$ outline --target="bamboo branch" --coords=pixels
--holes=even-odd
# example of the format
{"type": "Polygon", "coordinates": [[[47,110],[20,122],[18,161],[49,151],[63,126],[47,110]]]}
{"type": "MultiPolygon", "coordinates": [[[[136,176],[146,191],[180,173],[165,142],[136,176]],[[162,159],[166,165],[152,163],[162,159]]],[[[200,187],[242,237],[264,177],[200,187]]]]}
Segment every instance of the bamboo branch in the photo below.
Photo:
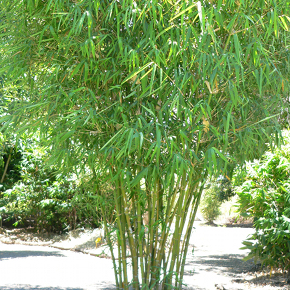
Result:
{"type": "Polygon", "coordinates": [[[13,150],[13,147],[12,147],[8,156],[7,162],[6,162],[3,174],[1,180],[0,184],[1,182],[2,184],[4,180],[7,172],[9,163],[11,159],[11,155],[13,150]]]}

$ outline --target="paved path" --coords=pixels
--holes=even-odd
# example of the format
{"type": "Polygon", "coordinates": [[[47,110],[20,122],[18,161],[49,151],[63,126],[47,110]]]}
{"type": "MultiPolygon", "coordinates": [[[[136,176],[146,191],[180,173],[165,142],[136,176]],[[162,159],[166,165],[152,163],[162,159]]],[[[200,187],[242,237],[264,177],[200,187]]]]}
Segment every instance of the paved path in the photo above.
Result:
{"type": "Polygon", "coordinates": [[[49,247],[31,246],[18,245],[16,244],[8,245],[0,243],[0,289],[30,289],[53,290],[84,290],[114,288],[114,277],[113,270],[111,266],[111,260],[98,258],[90,255],[68,251],[54,249],[49,247]]]}
{"type": "MultiPolygon", "coordinates": [[[[98,258],[90,255],[65,250],[61,250],[48,247],[32,246],[27,246],[15,244],[9,245],[0,243],[0,290],[5,289],[15,289],[68,290],[114,289],[114,275],[111,260],[98,258]]],[[[189,287],[189,289],[216,289],[215,284],[224,283],[225,285],[229,284],[237,272],[241,271],[245,266],[241,259],[246,253],[240,249],[242,240],[254,230],[243,228],[197,227],[193,232],[192,238],[190,242],[191,245],[186,265],[184,281],[189,287]]],[[[225,288],[231,290],[243,288],[225,288]]]]}

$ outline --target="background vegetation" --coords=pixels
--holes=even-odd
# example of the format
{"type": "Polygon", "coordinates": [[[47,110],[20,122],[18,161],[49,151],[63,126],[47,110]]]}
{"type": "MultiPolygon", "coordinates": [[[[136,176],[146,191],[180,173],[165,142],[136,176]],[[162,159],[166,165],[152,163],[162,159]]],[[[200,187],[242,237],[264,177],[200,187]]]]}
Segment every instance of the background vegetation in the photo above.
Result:
{"type": "Polygon", "coordinates": [[[218,195],[219,187],[214,183],[209,185],[205,188],[203,192],[203,196],[201,200],[200,206],[200,210],[203,216],[207,222],[211,223],[215,220],[221,215],[221,211],[220,207],[222,203],[218,195]]]}
{"type": "MultiPolygon", "coordinates": [[[[50,153],[40,145],[39,140],[32,136],[24,136],[6,150],[7,147],[3,146],[2,157],[3,161],[0,170],[1,175],[7,167],[5,177],[1,185],[0,213],[2,217],[2,224],[6,226],[29,226],[38,231],[62,232],[66,230],[70,230],[80,227],[99,227],[103,221],[99,209],[99,202],[88,179],[84,175],[78,176],[72,173],[65,175],[59,173],[55,166],[44,166],[50,153]],[[10,159],[7,157],[11,154],[10,159]],[[8,167],[6,165],[9,160],[8,167]]],[[[113,203],[108,193],[108,202],[111,208],[113,203]]]]}

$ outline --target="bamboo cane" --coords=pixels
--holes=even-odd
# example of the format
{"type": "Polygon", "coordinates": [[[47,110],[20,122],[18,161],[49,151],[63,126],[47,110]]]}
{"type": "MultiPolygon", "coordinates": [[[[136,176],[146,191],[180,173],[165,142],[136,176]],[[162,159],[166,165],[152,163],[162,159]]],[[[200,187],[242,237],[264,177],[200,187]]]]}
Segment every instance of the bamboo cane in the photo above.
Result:
{"type": "Polygon", "coordinates": [[[125,223],[127,226],[127,232],[130,246],[131,254],[133,269],[133,280],[134,288],[137,290],[139,289],[138,268],[138,258],[136,249],[132,233],[132,228],[130,220],[130,215],[129,215],[127,199],[125,191],[123,186],[123,182],[121,180],[121,190],[123,205],[124,207],[123,212],[125,216],[125,223]]]}
{"type": "Polygon", "coordinates": [[[181,218],[180,223],[178,236],[179,238],[178,245],[179,243],[179,255],[177,256],[176,267],[176,275],[175,286],[177,289],[179,283],[180,286],[182,282],[179,278],[180,266],[182,251],[180,254],[180,245],[183,231],[188,213],[188,208],[190,204],[191,200],[190,194],[191,195],[190,187],[186,189],[186,182],[187,184],[186,176],[184,176],[182,187],[182,189],[185,193],[185,196],[183,193],[183,206],[181,212],[181,218]]]}
{"type": "Polygon", "coordinates": [[[120,191],[121,191],[120,186],[118,180],[116,182],[116,189],[114,193],[114,197],[116,206],[117,214],[117,223],[118,227],[120,234],[119,232],[118,244],[120,244],[120,250],[119,255],[120,253],[119,259],[121,259],[123,263],[119,262],[119,268],[120,278],[122,281],[123,286],[124,286],[126,290],[128,286],[127,272],[127,268],[126,247],[125,233],[124,224],[124,216],[121,211],[122,210],[122,206],[120,196],[121,196],[120,191]],[[122,277],[122,272],[123,274],[123,280],[122,277]]]}
{"type": "MultiPolygon", "coordinates": [[[[183,249],[183,254],[181,268],[180,276],[180,280],[182,280],[183,279],[185,263],[190,239],[191,234],[194,222],[198,207],[201,197],[205,182],[203,182],[200,187],[198,193],[198,197],[197,195],[196,200],[194,205],[194,209],[189,221],[189,223],[187,229],[187,233],[185,239],[186,242],[185,243],[183,249]]],[[[206,178],[203,179],[206,180],[206,178]]]]}
{"type": "Polygon", "coordinates": [[[178,237],[180,232],[179,227],[180,220],[182,207],[182,191],[181,191],[178,198],[177,205],[177,213],[175,217],[175,229],[173,234],[172,243],[173,247],[172,248],[172,254],[170,266],[169,271],[171,273],[169,283],[172,284],[173,273],[174,267],[176,263],[177,257],[179,254],[179,249],[180,245],[179,240],[180,238],[178,237]]]}
{"type": "MultiPolygon", "coordinates": [[[[154,257],[153,253],[154,249],[153,250],[154,240],[154,236],[155,230],[154,232],[155,214],[155,209],[156,199],[156,195],[154,190],[152,190],[151,193],[151,200],[152,200],[149,213],[150,218],[149,221],[149,228],[148,235],[149,233],[148,240],[148,255],[150,255],[148,260],[147,271],[147,278],[150,273],[151,277],[149,284],[150,288],[155,282],[154,273],[152,266],[153,261],[154,257]]],[[[156,188],[155,183],[153,188],[156,188]]]]}
{"type": "Polygon", "coordinates": [[[112,243],[110,236],[110,234],[108,230],[107,223],[107,217],[105,213],[104,209],[101,205],[101,211],[103,216],[105,220],[104,219],[104,224],[106,237],[108,241],[108,243],[110,250],[112,258],[114,271],[115,278],[116,284],[116,286],[119,290],[120,286],[117,273],[116,259],[114,255],[112,243]]]}
{"type": "Polygon", "coordinates": [[[3,174],[2,175],[0,183],[3,183],[6,175],[7,174],[8,166],[10,162],[12,152],[13,150],[13,146],[10,151],[10,154],[8,156],[7,162],[6,162],[3,174]]]}

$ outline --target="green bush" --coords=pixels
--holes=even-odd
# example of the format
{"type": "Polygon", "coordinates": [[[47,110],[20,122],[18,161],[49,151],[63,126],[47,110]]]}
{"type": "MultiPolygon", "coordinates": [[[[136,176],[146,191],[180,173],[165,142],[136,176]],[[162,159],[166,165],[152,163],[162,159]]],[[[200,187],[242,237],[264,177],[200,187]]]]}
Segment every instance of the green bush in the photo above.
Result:
{"type": "Polygon", "coordinates": [[[22,182],[15,184],[13,188],[5,191],[0,202],[0,212],[3,217],[3,225],[26,226],[32,226],[39,231],[43,230],[51,232],[61,232],[79,227],[100,227],[101,219],[100,213],[95,210],[98,205],[98,201],[89,193],[84,193],[81,187],[77,187],[76,183],[68,180],[57,180],[52,182],[47,181],[46,183],[40,185],[30,184],[26,184],[22,182]]]}
{"type": "Polygon", "coordinates": [[[267,152],[260,161],[256,160],[252,163],[247,163],[247,174],[244,181],[241,186],[236,186],[235,191],[239,197],[239,211],[246,216],[251,216],[255,218],[266,217],[273,206],[280,216],[282,216],[289,205],[289,201],[290,185],[289,181],[290,167],[290,145],[288,144],[279,149],[276,149],[273,153],[267,152]]]}
{"type": "Polygon", "coordinates": [[[268,218],[260,218],[256,221],[255,226],[256,231],[249,239],[243,242],[245,246],[244,249],[250,249],[250,253],[245,260],[249,259],[254,258],[255,262],[260,261],[264,265],[270,266],[272,267],[285,269],[289,271],[290,267],[290,219],[283,215],[279,217],[276,209],[271,209],[267,214],[268,218]]]}
{"type": "Polygon", "coordinates": [[[285,135],[285,145],[271,152],[267,152],[262,159],[247,164],[246,170],[247,174],[244,177],[244,181],[241,186],[236,186],[235,189],[239,197],[239,212],[244,216],[249,216],[254,218],[255,222],[255,234],[244,242],[245,248],[250,249],[250,253],[248,258],[255,257],[256,260],[260,260],[265,265],[279,267],[290,270],[290,206],[290,184],[289,180],[290,168],[290,149],[289,138],[285,135]]]}
{"type": "Polygon", "coordinates": [[[212,223],[221,213],[220,207],[222,202],[221,201],[218,194],[220,189],[219,188],[215,183],[214,183],[204,190],[203,197],[201,201],[200,208],[201,212],[203,216],[208,222],[212,223]]]}
{"type": "Polygon", "coordinates": [[[71,207],[68,194],[62,187],[60,193],[56,190],[61,188],[57,181],[50,184],[39,185],[35,188],[33,184],[26,184],[22,182],[19,182],[12,187],[14,188],[5,191],[0,202],[2,206],[0,209],[3,216],[3,221],[8,223],[13,223],[14,226],[23,225],[21,226],[26,226],[30,225],[35,227],[39,230],[44,229],[48,231],[61,231],[72,222],[66,217],[70,215],[71,207]]]}
{"type": "MultiPolygon", "coordinates": [[[[34,139],[34,143],[30,141],[18,149],[21,154],[21,159],[19,162],[19,180],[11,184],[10,188],[0,191],[0,215],[2,218],[4,226],[33,226],[37,231],[61,232],[79,227],[99,227],[102,222],[102,217],[99,210],[95,211],[100,206],[100,201],[94,189],[91,185],[88,177],[82,176],[77,178],[74,174],[58,175],[55,166],[45,166],[47,153],[34,139]]],[[[107,192],[107,210],[111,211],[112,221],[114,217],[111,196],[106,188],[107,192]]],[[[11,162],[15,162],[12,157],[11,162]]]]}

